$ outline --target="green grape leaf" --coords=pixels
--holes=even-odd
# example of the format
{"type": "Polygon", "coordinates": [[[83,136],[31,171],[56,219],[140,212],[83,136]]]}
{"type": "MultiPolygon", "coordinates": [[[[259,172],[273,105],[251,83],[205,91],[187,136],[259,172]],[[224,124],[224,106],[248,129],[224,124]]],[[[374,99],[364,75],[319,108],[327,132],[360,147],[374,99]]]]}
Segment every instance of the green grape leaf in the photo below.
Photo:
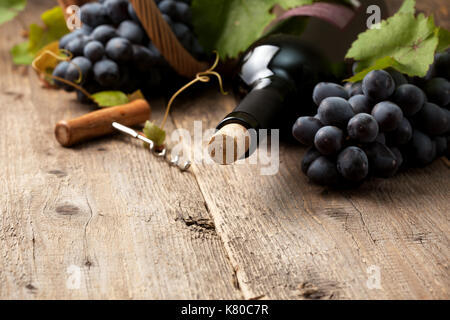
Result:
{"type": "Polygon", "coordinates": [[[69,32],[62,9],[58,6],[43,13],[41,16],[44,26],[42,27],[36,24],[30,24],[29,39],[25,42],[17,45],[12,48],[11,53],[13,57],[13,62],[16,64],[30,65],[36,55],[42,48],[51,43],[58,40],[63,36],[69,32]]]}
{"type": "Polygon", "coordinates": [[[0,24],[2,24],[12,19],[21,11],[25,8],[26,4],[26,0],[1,0],[0,3],[0,24]]]}
{"type": "MultiPolygon", "coordinates": [[[[320,1],[314,0],[218,0],[213,1],[209,0],[193,0],[192,4],[193,18],[193,25],[201,43],[206,50],[210,51],[217,50],[222,59],[237,57],[239,53],[245,50],[255,41],[264,35],[264,31],[271,21],[276,18],[275,14],[271,12],[276,3],[286,10],[320,1]]],[[[290,21],[287,25],[291,24],[293,28],[301,30],[303,29],[301,24],[290,21]]],[[[355,5],[357,2],[349,0],[341,0],[337,2],[344,4],[355,5]]],[[[286,28],[282,30],[286,33],[286,28]]]]}
{"type": "Polygon", "coordinates": [[[366,75],[370,72],[374,70],[379,70],[386,69],[390,67],[394,67],[397,66],[398,68],[398,62],[394,59],[391,57],[385,57],[378,60],[369,67],[366,68],[356,74],[352,77],[348,79],[344,80],[345,81],[354,83],[363,80],[366,75]]]}
{"type": "Polygon", "coordinates": [[[159,147],[163,145],[165,141],[166,137],[166,132],[155,124],[155,123],[150,121],[146,121],[143,131],[146,137],[154,142],[156,147],[159,147]]]}
{"type": "Polygon", "coordinates": [[[439,28],[438,33],[439,38],[439,42],[437,50],[438,52],[442,52],[449,48],[450,46],[450,31],[447,30],[442,28],[439,28]]]}
{"type": "Polygon", "coordinates": [[[92,97],[97,104],[101,107],[103,108],[107,107],[111,107],[125,104],[129,102],[129,100],[128,96],[124,93],[120,91],[104,91],[93,94],[92,93],[92,97]]]}
{"type": "MultiPolygon", "coordinates": [[[[372,69],[377,66],[386,65],[388,61],[395,61],[392,66],[397,70],[410,76],[425,76],[430,66],[434,60],[434,55],[439,46],[444,48],[448,39],[445,32],[440,33],[438,28],[435,25],[433,17],[426,17],[422,14],[414,15],[415,0],[406,0],[400,10],[393,16],[381,22],[379,29],[374,28],[361,33],[348,52],[345,58],[353,58],[359,62],[358,73],[362,69],[372,69]]],[[[362,76],[357,74],[356,77],[362,76]]]]}
{"type": "Polygon", "coordinates": [[[13,60],[14,64],[19,65],[31,65],[32,62],[34,58],[34,55],[29,52],[29,45],[28,41],[19,44],[13,47],[10,52],[13,58],[13,60]]]}
{"type": "Polygon", "coordinates": [[[413,14],[414,16],[415,12],[415,8],[416,2],[415,0],[405,0],[402,5],[399,9],[397,13],[413,14]]]}

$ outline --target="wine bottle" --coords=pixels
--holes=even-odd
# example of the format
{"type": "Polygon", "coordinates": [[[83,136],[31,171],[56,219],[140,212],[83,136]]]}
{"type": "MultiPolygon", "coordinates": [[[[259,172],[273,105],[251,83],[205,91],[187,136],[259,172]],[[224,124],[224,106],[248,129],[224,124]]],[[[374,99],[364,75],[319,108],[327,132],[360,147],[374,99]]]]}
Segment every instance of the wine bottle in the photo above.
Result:
{"type": "Polygon", "coordinates": [[[250,48],[243,58],[239,74],[240,81],[239,89],[245,96],[237,107],[221,121],[217,127],[218,131],[212,138],[209,148],[213,159],[222,164],[231,163],[249,153],[250,145],[254,146],[258,142],[246,135],[248,129],[279,129],[282,134],[286,135],[299,115],[309,114],[313,112],[312,90],[317,82],[331,80],[331,71],[330,64],[317,52],[309,46],[305,45],[298,37],[287,35],[274,35],[261,40],[250,48]],[[241,145],[245,143],[246,147],[242,151],[234,150],[233,158],[227,159],[225,142],[227,139],[241,145]]]}
{"type": "MultiPolygon", "coordinates": [[[[210,154],[215,161],[224,164],[228,164],[249,155],[255,149],[256,139],[248,134],[248,129],[280,129],[281,136],[290,136],[292,125],[299,116],[306,115],[315,115],[315,108],[312,99],[312,92],[315,85],[322,81],[334,81],[331,70],[331,64],[325,55],[329,56],[338,41],[341,48],[336,53],[333,60],[344,61],[342,46],[349,48],[359,32],[366,30],[365,16],[362,12],[370,3],[363,4],[357,17],[351,24],[351,29],[343,31],[339,34],[330,32],[323,34],[317,32],[323,28],[316,21],[315,28],[300,37],[288,35],[273,35],[256,42],[244,55],[240,65],[239,78],[239,90],[244,96],[239,105],[218,124],[217,128],[218,132],[212,137],[209,146],[210,154]],[[231,146],[245,146],[239,149],[232,148],[232,154],[226,152],[230,149],[227,145],[231,141],[231,146]],[[317,45],[308,40],[315,33],[317,45]]],[[[371,0],[371,4],[375,2],[380,5],[384,17],[386,13],[384,0],[371,0]]]]}

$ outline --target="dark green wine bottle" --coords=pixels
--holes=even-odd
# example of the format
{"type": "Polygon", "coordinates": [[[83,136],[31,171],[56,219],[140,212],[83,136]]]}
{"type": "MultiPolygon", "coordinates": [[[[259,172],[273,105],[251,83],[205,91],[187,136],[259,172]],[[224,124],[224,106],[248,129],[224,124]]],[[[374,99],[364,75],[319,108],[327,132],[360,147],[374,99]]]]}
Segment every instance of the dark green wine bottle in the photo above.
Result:
{"type": "Polygon", "coordinates": [[[286,35],[274,35],[261,40],[252,46],[244,56],[240,67],[239,78],[240,91],[245,95],[235,110],[224,118],[217,127],[219,129],[230,123],[238,123],[249,129],[280,129],[284,131],[291,128],[298,116],[313,113],[312,91],[315,85],[321,81],[331,80],[331,71],[330,64],[317,52],[303,43],[298,37],[286,35]]]}

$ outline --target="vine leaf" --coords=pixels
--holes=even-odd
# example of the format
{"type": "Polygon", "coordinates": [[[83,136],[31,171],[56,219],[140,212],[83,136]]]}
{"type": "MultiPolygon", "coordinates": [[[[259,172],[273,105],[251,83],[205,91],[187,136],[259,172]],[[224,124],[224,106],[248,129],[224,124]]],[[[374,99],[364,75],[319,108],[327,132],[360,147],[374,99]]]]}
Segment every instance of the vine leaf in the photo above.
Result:
{"type": "Polygon", "coordinates": [[[0,1],[0,25],[14,18],[21,11],[25,8],[26,4],[26,0],[4,0],[0,1]]]}

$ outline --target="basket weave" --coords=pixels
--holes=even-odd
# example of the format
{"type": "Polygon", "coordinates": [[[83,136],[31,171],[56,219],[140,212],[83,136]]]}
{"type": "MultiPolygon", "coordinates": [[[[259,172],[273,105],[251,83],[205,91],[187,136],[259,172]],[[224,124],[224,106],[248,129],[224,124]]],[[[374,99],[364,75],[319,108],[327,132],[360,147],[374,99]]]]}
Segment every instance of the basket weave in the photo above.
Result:
{"type": "MultiPolygon", "coordinates": [[[[179,75],[190,78],[194,77],[197,73],[207,69],[207,64],[196,60],[183,46],[178,40],[168,24],[164,19],[159,9],[153,0],[130,0],[143,26],[152,42],[166,60],[179,75]]],[[[92,2],[96,0],[58,0],[58,2],[65,12],[66,8],[71,5],[76,5],[80,6],[88,2],[92,2]]]]}

